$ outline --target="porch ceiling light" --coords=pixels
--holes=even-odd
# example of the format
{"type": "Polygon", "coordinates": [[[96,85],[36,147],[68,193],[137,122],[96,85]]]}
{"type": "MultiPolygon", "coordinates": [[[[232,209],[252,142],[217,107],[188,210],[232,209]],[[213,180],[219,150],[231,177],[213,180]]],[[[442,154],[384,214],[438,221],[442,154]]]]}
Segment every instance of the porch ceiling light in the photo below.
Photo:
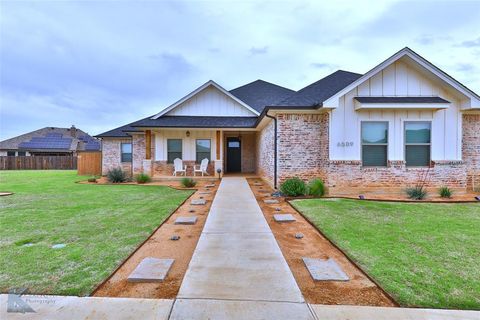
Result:
{"type": "Polygon", "coordinates": [[[189,137],[190,135],[190,131],[186,131],[186,136],[189,137]]]}

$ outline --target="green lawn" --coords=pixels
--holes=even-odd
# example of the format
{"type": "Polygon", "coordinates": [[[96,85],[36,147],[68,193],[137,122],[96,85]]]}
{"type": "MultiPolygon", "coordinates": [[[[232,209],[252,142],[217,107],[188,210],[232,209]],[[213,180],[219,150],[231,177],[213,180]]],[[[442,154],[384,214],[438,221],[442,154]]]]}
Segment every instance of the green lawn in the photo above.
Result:
{"type": "Polygon", "coordinates": [[[192,191],[180,191],[161,186],[109,185],[96,185],[78,184],[74,182],[86,178],[77,176],[75,171],[0,171],[0,191],[8,191],[16,193],[11,196],[0,197],[0,292],[6,292],[12,288],[28,288],[31,293],[70,295],[88,295],[96,285],[109,275],[120,262],[124,259],[172,212],[190,195],[192,191]],[[52,249],[51,245],[65,243],[66,248],[52,249]],[[32,247],[23,245],[27,243],[33,243],[32,247]]]}
{"type": "Polygon", "coordinates": [[[366,271],[371,276],[403,306],[410,306],[442,308],[480,309],[480,204],[436,204],[375,202],[340,199],[293,200],[293,205],[302,212],[366,271]]]}

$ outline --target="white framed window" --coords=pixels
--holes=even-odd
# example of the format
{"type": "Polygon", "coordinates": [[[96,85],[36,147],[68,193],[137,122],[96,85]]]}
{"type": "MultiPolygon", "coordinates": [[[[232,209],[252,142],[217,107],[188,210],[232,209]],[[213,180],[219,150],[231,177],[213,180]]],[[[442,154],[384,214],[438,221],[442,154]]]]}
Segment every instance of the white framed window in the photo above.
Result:
{"type": "Polygon", "coordinates": [[[132,143],[121,143],[121,162],[132,162],[132,143]]]}
{"type": "Polygon", "coordinates": [[[404,124],[405,157],[406,167],[421,167],[430,166],[431,162],[431,121],[406,121],[404,124]]]}
{"type": "Polygon", "coordinates": [[[207,158],[210,162],[211,158],[211,140],[209,139],[196,139],[196,162],[199,163],[204,159],[207,158]]]}
{"type": "Polygon", "coordinates": [[[361,135],[362,157],[362,166],[373,166],[380,167],[387,166],[388,154],[388,122],[384,121],[361,121],[361,135]]]}

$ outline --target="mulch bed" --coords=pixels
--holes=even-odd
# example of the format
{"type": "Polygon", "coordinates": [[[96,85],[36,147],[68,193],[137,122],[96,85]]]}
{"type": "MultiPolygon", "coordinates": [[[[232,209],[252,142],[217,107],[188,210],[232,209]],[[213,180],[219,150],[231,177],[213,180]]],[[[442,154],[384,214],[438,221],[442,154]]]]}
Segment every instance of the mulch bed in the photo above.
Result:
{"type": "Polygon", "coordinates": [[[272,199],[266,191],[274,192],[265,182],[261,187],[253,185],[257,182],[264,182],[258,179],[248,179],[249,184],[255,196],[291,270],[305,298],[308,303],[334,305],[340,304],[345,305],[392,306],[399,306],[396,302],[365,273],[338,248],[334,245],[289,204],[285,198],[279,197],[274,199],[280,200],[278,204],[265,204],[263,200],[272,199]],[[333,258],[350,277],[350,281],[314,281],[305,266],[302,257],[317,258],[333,258]],[[297,221],[286,223],[278,223],[273,220],[273,215],[277,213],[291,213],[297,221]],[[305,236],[301,239],[295,238],[295,233],[301,233],[305,236]],[[280,207],[280,211],[275,210],[280,207]]]}
{"type": "MultiPolygon", "coordinates": [[[[215,182],[215,187],[209,188],[210,194],[198,194],[206,190],[205,185],[213,183],[209,181],[198,181],[196,192],[189,198],[142,244],[102,283],[93,291],[92,296],[103,297],[157,298],[170,299],[177,297],[180,286],[202,231],[213,199],[218,188],[219,182],[215,182]],[[151,283],[129,283],[127,277],[145,257],[166,258],[171,258],[175,260],[165,280],[161,282],[151,283]],[[198,221],[193,225],[174,225],[176,217],[197,215],[198,221]],[[193,206],[189,202],[194,199],[200,199],[200,197],[208,201],[204,206],[193,206]],[[176,241],[169,240],[172,235],[179,235],[180,239],[176,241]],[[188,212],[193,209],[196,212],[188,212]]],[[[176,181],[150,183],[146,185],[167,185],[171,187],[179,188],[180,184],[176,181]]]]}

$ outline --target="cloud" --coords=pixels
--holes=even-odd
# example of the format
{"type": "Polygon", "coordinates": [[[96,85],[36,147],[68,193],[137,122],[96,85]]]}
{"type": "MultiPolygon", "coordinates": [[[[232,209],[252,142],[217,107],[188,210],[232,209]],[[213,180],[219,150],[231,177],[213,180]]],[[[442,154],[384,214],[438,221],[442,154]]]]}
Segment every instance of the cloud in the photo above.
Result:
{"type": "Polygon", "coordinates": [[[251,55],[262,55],[267,53],[269,48],[267,47],[269,46],[266,46],[262,47],[251,47],[250,50],[249,49],[251,55]]]}
{"type": "Polygon", "coordinates": [[[477,68],[476,66],[470,63],[460,63],[456,65],[456,70],[465,73],[467,73],[475,71],[477,68]]]}
{"type": "Polygon", "coordinates": [[[311,66],[318,69],[327,69],[331,70],[339,68],[337,67],[339,66],[328,63],[311,63],[310,66],[311,66]]]}
{"type": "Polygon", "coordinates": [[[468,48],[479,47],[480,47],[480,37],[479,37],[476,39],[472,40],[464,41],[457,46],[459,46],[468,48]]]}

